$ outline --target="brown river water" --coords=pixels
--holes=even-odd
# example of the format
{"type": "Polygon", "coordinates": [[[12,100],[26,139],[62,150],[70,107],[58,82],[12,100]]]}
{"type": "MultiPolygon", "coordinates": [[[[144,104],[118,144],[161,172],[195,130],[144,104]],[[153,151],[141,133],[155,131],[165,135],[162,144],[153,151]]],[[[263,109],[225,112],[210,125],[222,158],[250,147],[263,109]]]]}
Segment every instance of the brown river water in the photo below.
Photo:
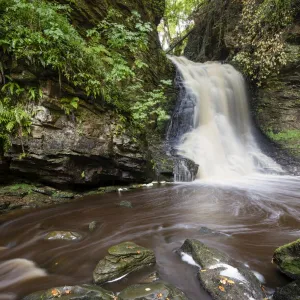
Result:
{"type": "Polygon", "coordinates": [[[65,204],[52,208],[23,211],[0,217],[0,300],[19,299],[32,292],[57,286],[92,283],[92,274],[97,262],[105,256],[109,247],[123,241],[131,241],[154,250],[158,261],[154,268],[138,274],[131,274],[118,282],[105,284],[104,288],[117,291],[137,281],[146,274],[157,270],[161,279],[173,284],[184,291],[190,300],[211,299],[201,288],[196,276],[197,268],[182,261],[175,252],[182,244],[186,238],[195,238],[226,253],[236,259],[246,264],[253,270],[261,274],[264,278],[267,289],[271,290],[288,282],[286,278],[277,271],[276,266],[271,263],[272,255],[277,247],[298,238],[300,233],[300,179],[296,177],[272,176],[259,175],[234,181],[222,182],[211,182],[199,181],[183,184],[168,184],[141,189],[130,192],[111,193],[86,197],[76,202],[65,204]],[[54,230],[70,230],[80,232],[85,237],[80,241],[54,241],[44,240],[45,234],[54,230]],[[132,202],[133,208],[121,207],[117,205],[122,199],[132,202]],[[88,224],[93,221],[99,222],[95,232],[89,232],[88,224]],[[220,234],[203,233],[203,225],[220,234]]]}

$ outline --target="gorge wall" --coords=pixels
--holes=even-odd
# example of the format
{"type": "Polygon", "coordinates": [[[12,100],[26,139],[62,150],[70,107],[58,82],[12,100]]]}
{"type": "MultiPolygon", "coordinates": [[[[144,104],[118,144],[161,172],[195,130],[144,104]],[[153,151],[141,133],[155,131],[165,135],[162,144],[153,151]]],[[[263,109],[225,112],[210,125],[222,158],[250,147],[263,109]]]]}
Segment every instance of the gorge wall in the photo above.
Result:
{"type": "MultiPolygon", "coordinates": [[[[11,77],[16,82],[23,86],[35,84],[41,87],[43,95],[39,103],[32,104],[34,112],[30,136],[12,139],[12,144],[10,148],[4,155],[0,155],[0,182],[12,177],[19,177],[30,180],[37,180],[44,183],[62,186],[92,186],[136,182],[146,182],[154,179],[154,173],[145,133],[135,130],[130,122],[124,122],[124,116],[112,105],[107,104],[101,97],[96,99],[89,97],[82,91],[63,79],[60,83],[58,76],[50,70],[26,67],[22,66],[22,61],[17,64],[7,63],[2,73],[11,77]],[[72,114],[66,115],[60,104],[62,98],[76,97],[80,99],[78,109],[72,114]],[[22,156],[22,147],[26,152],[22,156]]],[[[59,3],[71,5],[71,20],[73,25],[79,32],[84,29],[92,28],[105,18],[112,8],[125,16],[130,15],[132,11],[137,11],[141,16],[142,21],[151,23],[152,30],[148,35],[149,50],[143,53],[144,59],[150,68],[143,70],[143,77],[148,90],[155,88],[161,79],[165,78],[170,70],[170,66],[162,53],[156,28],[164,12],[165,5],[164,0],[152,0],[148,1],[134,0],[95,1],[91,0],[69,1],[60,0],[59,3]]],[[[2,52],[1,57],[9,61],[9,57],[2,52]]]]}

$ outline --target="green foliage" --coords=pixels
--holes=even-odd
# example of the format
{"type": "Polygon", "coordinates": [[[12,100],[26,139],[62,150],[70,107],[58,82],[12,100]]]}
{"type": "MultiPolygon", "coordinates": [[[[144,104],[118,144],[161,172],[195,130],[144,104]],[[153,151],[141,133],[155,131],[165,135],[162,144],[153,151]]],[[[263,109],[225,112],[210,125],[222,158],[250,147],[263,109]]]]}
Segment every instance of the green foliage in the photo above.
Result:
{"type": "MultiPolygon", "coordinates": [[[[0,151],[7,150],[10,144],[10,136],[18,136],[21,140],[23,147],[23,142],[22,137],[28,135],[30,132],[31,120],[31,116],[29,112],[25,108],[22,102],[17,100],[24,99],[37,99],[37,89],[30,87],[24,88],[20,87],[18,83],[13,82],[9,82],[3,86],[0,93],[0,151]]],[[[24,153],[24,147],[23,150],[24,153]]]]}
{"type": "Polygon", "coordinates": [[[295,130],[288,130],[282,131],[278,133],[274,133],[271,131],[270,131],[266,134],[273,140],[278,142],[295,141],[300,141],[300,130],[299,130],[293,129],[295,130]]]}
{"type": "Polygon", "coordinates": [[[27,0],[0,0],[0,45],[4,52],[12,55],[15,61],[24,60],[27,65],[31,65],[46,67],[50,67],[58,72],[76,86],[83,88],[89,94],[99,94],[101,90],[101,83],[103,79],[101,59],[100,61],[94,52],[89,48],[84,40],[73,27],[69,22],[67,17],[70,10],[68,6],[36,0],[31,1],[27,0]]]}
{"type": "Polygon", "coordinates": [[[94,52],[100,54],[102,59],[105,71],[104,83],[107,90],[101,90],[105,97],[106,101],[112,103],[121,110],[130,111],[130,104],[126,101],[132,101],[133,98],[128,95],[132,90],[130,86],[140,79],[137,79],[139,71],[149,67],[143,60],[142,53],[148,50],[148,34],[152,29],[150,23],[143,23],[139,14],[135,11],[132,12],[132,15],[124,20],[123,16],[115,10],[110,10],[106,19],[101,22],[97,27],[87,31],[87,36],[89,39],[89,43],[94,52]]]}
{"type": "MultiPolygon", "coordinates": [[[[166,7],[164,16],[161,23],[158,28],[161,37],[161,41],[164,48],[167,49],[173,44],[180,39],[193,27],[194,23],[191,17],[192,15],[197,9],[205,0],[166,0],[166,7]]],[[[181,46],[178,54],[178,48],[176,54],[180,55],[184,47],[181,46]]]]}
{"type": "Polygon", "coordinates": [[[171,80],[161,80],[161,81],[157,89],[152,90],[154,91],[145,92],[138,96],[138,101],[133,105],[132,109],[133,113],[133,117],[136,121],[140,123],[142,127],[143,127],[149,124],[157,123],[157,126],[161,126],[163,122],[169,119],[169,117],[163,108],[166,103],[167,99],[165,95],[165,91],[164,91],[166,87],[171,85],[171,80]],[[147,119],[149,119],[148,123],[142,122],[147,119]]]}
{"type": "Polygon", "coordinates": [[[242,68],[244,73],[247,75],[260,86],[268,77],[277,73],[280,67],[287,63],[287,55],[283,39],[284,30],[291,22],[293,18],[292,5],[291,0],[264,0],[259,4],[254,0],[243,0],[243,6],[242,17],[240,22],[236,29],[237,37],[237,48],[240,50],[234,59],[242,68]]]}
{"type": "MultiPolygon", "coordinates": [[[[158,105],[159,101],[164,102],[165,97],[160,89],[152,90],[145,90],[145,84],[141,78],[144,70],[149,67],[144,60],[144,52],[148,50],[148,36],[152,29],[151,24],[141,20],[141,16],[136,11],[132,11],[131,15],[126,16],[114,10],[109,11],[107,17],[96,26],[80,34],[70,22],[71,7],[67,5],[62,5],[55,2],[42,0],[0,0],[0,50],[17,65],[27,66],[32,70],[50,69],[54,71],[60,83],[65,80],[73,87],[77,87],[93,98],[100,96],[116,107],[118,111],[126,111],[130,119],[133,114],[133,120],[139,122],[141,114],[145,117],[144,123],[155,115],[161,120],[165,117],[162,107],[158,105]],[[139,107],[138,102],[144,104],[139,107]]],[[[42,96],[40,90],[36,87],[23,87],[9,78],[9,82],[3,86],[0,98],[0,149],[7,148],[9,144],[9,136],[17,136],[21,138],[30,132],[30,118],[29,107],[30,102],[36,101],[42,96]]],[[[60,105],[67,115],[72,113],[79,107],[79,98],[61,98],[60,105]]],[[[10,68],[0,63],[0,78],[10,68]]]]}
{"type": "Polygon", "coordinates": [[[80,99],[78,97],[75,97],[71,98],[61,98],[60,100],[60,104],[62,108],[65,112],[66,115],[69,115],[75,111],[73,110],[77,110],[78,108],[80,99]]]}
{"type": "Polygon", "coordinates": [[[10,191],[14,191],[21,190],[25,191],[29,193],[32,192],[33,188],[36,188],[32,185],[31,185],[23,183],[18,183],[7,187],[10,191]]]}

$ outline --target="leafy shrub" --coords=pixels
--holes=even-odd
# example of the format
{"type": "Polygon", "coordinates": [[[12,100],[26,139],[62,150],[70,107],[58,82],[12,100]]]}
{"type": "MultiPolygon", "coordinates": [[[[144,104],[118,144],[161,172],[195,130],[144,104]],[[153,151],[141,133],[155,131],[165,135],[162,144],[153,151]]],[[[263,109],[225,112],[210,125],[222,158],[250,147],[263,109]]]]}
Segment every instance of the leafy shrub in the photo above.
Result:
{"type": "Polygon", "coordinates": [[[287,63],[287,54],[284,45],[283,36],[285,28],[291,23],[293,14],[291,0],[265,0],[258,4],[256,0],[243,0],[243,6],[242,17],[236,29],[237,37],[237,47],[239,51],[234,59],[242,68],[245,73],[260,86],[268,77],[277,73],[279,68],[287,63]]]}
{"type": "Polygon", "coordinates": [[[6,96],[0,100],[0,153],[7,149],[10,145],[10,141],[9,136],[17,136],[21,139],[23,153],[24,153],[23,140],[23,136],[30,133],[31,119],[31,115],[25,110],[21,102],[19,103],[14,100],[20,97],[26,96],[29,97],[33,97],[33,89],[26,90],[20,87],[18,84],[10,82],[2,87],[1,94],[6,96]]]}
{"type": "MultiPolygon", "coordinates": [[[[135,10],[130,16],[126,17],[114,10],[109,11],[107,17],[94,28],[79,33],[71,23],[69,15],[72,9],[68,6],[42,0],[0,0],[0,50],[15,64],[21,63],[23,67],[35,68],[37,70],[45,68],[55,71],[59,81],[67,81],[73,86],[80,88],[89,96],[96,97],[101,95],[106,101],[114,105],[118,111],[127,112],[136,123],[140,125],[140,117],[142,112],[146,122],[149,116],[158,115],[159,121],[163,119],[163,109],[158,104],[160,98],[161,104],[166,100],[162,89],[157,89],[153,91],[145,90],[143,80],[139,78],[148,66],[144,61],[143,54],[148,48],[148,36],[152,29],[150,23],[142,22],[141,17],[135,10]]],[[[38,87],[21,87],[9,77],[8,82],[2,89],[0,96],[0,140],[0,148],[7,147],[10,135],[16,135],[21,137],[30,131],[30,115],[27,104],[38,99],[38,87]]],[[[79,98],[62,98],[61,105],[67,115],[78,108],[79,98]]],[[[0,79],[8,68],[4,66],[1,70],[0,79]]]]}

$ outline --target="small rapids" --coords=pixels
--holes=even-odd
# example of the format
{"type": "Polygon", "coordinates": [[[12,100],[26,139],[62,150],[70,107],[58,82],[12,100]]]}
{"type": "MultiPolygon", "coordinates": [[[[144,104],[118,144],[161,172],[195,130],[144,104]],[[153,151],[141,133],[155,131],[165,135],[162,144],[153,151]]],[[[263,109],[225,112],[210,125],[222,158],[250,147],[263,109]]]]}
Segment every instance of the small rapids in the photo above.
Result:
{"type": "MultiPolygon", "coordinates": [[[[296,177],[268,175],[254,175],[226,182],[196,180],[190,183],[171,184],[129,192],[113,193],[86,197],[79,201],[50,208],[19,212],[0,217],[0,300],[19,299],[23,296],[35,291],[59,286],[92,283],[92,273],[98,261],[106,255],[109,247],[124,241],[131,241],[154,250],[157,258],[157,265],[148,272],[158,271],[160,278],[182,289],[191,300],[211,299],[201,288],[196,276],[197,268],[189,264],[189,257],[182,258],[175,252],[183,243],[186,238],[195,238],[224,252],[247,265],[264,279],[268,288],[272,289],[278,286],[283,286],[287,281],[271,262],[273,251],[280,245],[295,240],[299,236],[300,220],[300,179],[296,177]],[[77,241],[44,240],[45,234],[55,230],[68,230],[80,233],[84,239],[77,241]],[[95,231],[90,232],[88,224],[94,220],[98,224],[95,231]],[[120,201],[131,201],[133,208],[119,206],[120,201]],[[212,230],[202,230],[204,226],[212,230]]],[[[103,287],[109,290],[118,291],[139,281],[146,271],[130,274],[119,281],[105,284],[103,287]]]]}

